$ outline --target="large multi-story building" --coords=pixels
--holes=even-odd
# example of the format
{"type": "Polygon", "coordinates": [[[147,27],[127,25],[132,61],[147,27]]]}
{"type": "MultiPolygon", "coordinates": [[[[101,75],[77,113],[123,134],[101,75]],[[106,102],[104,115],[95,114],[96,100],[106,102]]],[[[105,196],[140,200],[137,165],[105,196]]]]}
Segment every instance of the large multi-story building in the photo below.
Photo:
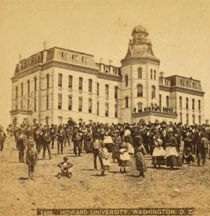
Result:
{"type": "Polygon", "coordinates": [[[160,60],[154,54],[151,42],[148,38],[148,31],[140,25],[133,29],[132,35],[125,58],[121,60],[121,67],[117,67],[113,66],[111,60],[108,65],[102,62],[96,63],[93,55],[62,48],[56,47],[45,49],[25,59],[20,60],[16,67],[14,76],[11,78],[12,82],[12,107],[11,114],[12,120],[21,123],[24,121],[28,121],[32,123],[49,124],[59,124],[67,122],[70,117],[76,121],[112,123],[122,123],[126,122],[131,123],[143,120],[147,122],[152,121],[181,122],[185,124],[201,124],[204,120],[204,92],[202,91],[201,82],[192,78],[188,78],[176,75],[165,77],[163,73],[159,71],[160,60]]]}

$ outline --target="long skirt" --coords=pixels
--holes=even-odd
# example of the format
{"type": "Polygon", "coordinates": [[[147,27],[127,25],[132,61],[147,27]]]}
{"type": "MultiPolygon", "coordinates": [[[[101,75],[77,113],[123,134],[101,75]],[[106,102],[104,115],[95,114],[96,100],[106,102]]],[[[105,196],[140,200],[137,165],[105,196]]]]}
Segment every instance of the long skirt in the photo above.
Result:
{"type": "Polygon", "coordinates": [[[177,159],[179,155],[175,147],[168,146],[167,148],[166,146],[166,158],[167,156],[166,161],[166,165],[168,166],[172,166],[170,167],[175,166],[176,166],[178,165],[177,160],[177,159]]]}
{"type": "Polygon", "coordinates": [[[165,165],[165,160],[166,152],[163,148],[162,146],[160,147],[155,147],[153,151],[152,158],[152,164],[155,165],[165,165]]]}
{"type": "Polygon", "coordinates": [[[152,164],[155,165],[165,165],[166,163],[165,158],[162,156],[156,156],[152,157],[152,164]]]}
{"type": "Polygon", "coordinates": [[[121,166],[125,167],[126,166],[130,166],[130,160],[122,160],[118,159],[118,163],[120,167],[121,166]]]}
{"type": "Polygon", "coordinates": [[[136,169],[141,172],[146,172],[147,170],[147,169],[144,157],[142,153],[138,152],[136,155],[136,169]]]}
{"type": "Polygon", "coordinates": [[[177,157],[173,155],[169,156],[168,156],[166,160],[166,165],[172,167],[173,166],[177,166],[178,165],[177,161],[177,157]]]}

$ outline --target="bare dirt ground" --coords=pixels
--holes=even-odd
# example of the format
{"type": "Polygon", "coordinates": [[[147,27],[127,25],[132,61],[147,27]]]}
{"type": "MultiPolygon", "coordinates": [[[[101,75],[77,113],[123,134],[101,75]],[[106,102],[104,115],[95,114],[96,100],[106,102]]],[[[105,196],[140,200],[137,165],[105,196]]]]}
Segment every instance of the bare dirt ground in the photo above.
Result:
{"type": "Polygon", "coordinates": [[[75,157],[68,147],[65,150],[65,155],[60,155],[56,155],[56,150],[53,150],[52,160],[39,160],[35,172],[35,181],[27,180],[27,165],[18,163],[18,154],[14,142],[11,138],[6,141],[4,151],[0,153],[0,216],[32,216],[37,214],[36,209],[39,208],[126,208],[136,208],[140,207],[144,208],[179,207],[177,208],[188,207],[194,207],[196,216],[210,216],[210,160],[208,160],[205,167],[185,166],[177,170],[164,169],[155,169],[151,168],[151,159],[147,157],[148,170],[145,178],[136,177],[138,173],[135,168],[134,159],[127,174],[120,174],[118,165],[113,163],[109,172],[103,177],[100,176],[100,171],[93,170],[93,155],[84,153],[81,157],[75,157]],[[61,162],[64,156],[69,156],[69,161],[74,164],[73,175],[71,179],[64,178],[58,179],[54,176],[58,173],[57,163],[61,162]]]}

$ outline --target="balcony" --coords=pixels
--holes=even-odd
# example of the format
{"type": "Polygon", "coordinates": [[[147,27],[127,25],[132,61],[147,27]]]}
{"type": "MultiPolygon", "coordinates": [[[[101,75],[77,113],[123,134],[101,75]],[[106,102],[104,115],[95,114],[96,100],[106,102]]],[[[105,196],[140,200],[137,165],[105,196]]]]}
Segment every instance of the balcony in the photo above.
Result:
{"type": "Polygon", "coordinates": [[[33,111],[31,110],[11,110],[10,113],[12,115],[22,114],[25,115],[32,115],[33,111]]]}
{"type": "Polygon", "coordinates": [[[142,110],[135,111],[135,110],[133,111],[132,116],[135,118],[140,117],[153,115],[156,116],[171,118],[175,118],[177,117],[177,113],[174,110],[174,108],[166,107],[153,106],[149,107],[146,107],[142,110]]]}

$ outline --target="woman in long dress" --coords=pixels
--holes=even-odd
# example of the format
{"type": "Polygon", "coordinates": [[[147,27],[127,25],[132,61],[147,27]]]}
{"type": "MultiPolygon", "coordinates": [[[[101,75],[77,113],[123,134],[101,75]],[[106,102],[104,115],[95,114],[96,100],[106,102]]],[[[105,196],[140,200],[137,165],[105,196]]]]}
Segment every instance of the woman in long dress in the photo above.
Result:
{"type": "Polygon", "coordinates": [[[174,166],[178,166],[177,159],[179,155],[176,149],[177,145],[177,142],[174,136],[173,135],[173,131],[174,130],[170,129],[169,128],[168,135],[166,143],[166,160],[167,166],[170,166],[173,170],[174,166]]]}
{"type": "Polygon", "coordinates": [[[144,155],[148,154],[147,153],[142,141],[142,139],[139,139],[139,144],[136,148],[135,151],[135,155],[136,169],[140,172],[139,175],[140,176],[145,177],[145,174],[143,174],[147,171],[147,167],[145,161],[144,155]]]}
{"type": "Polygon", "coordinates": [[[166,152],[163,148],[162,143],[163,143],[161,139],[160,140],[160,136],[156,135],[158,136],[155,136],[154,141],[154,149],[152,155],[152,163],[154,166],[155,169],[157,164],[160,168],[161,165],[165,165],[165,160],[166,152]]]}

